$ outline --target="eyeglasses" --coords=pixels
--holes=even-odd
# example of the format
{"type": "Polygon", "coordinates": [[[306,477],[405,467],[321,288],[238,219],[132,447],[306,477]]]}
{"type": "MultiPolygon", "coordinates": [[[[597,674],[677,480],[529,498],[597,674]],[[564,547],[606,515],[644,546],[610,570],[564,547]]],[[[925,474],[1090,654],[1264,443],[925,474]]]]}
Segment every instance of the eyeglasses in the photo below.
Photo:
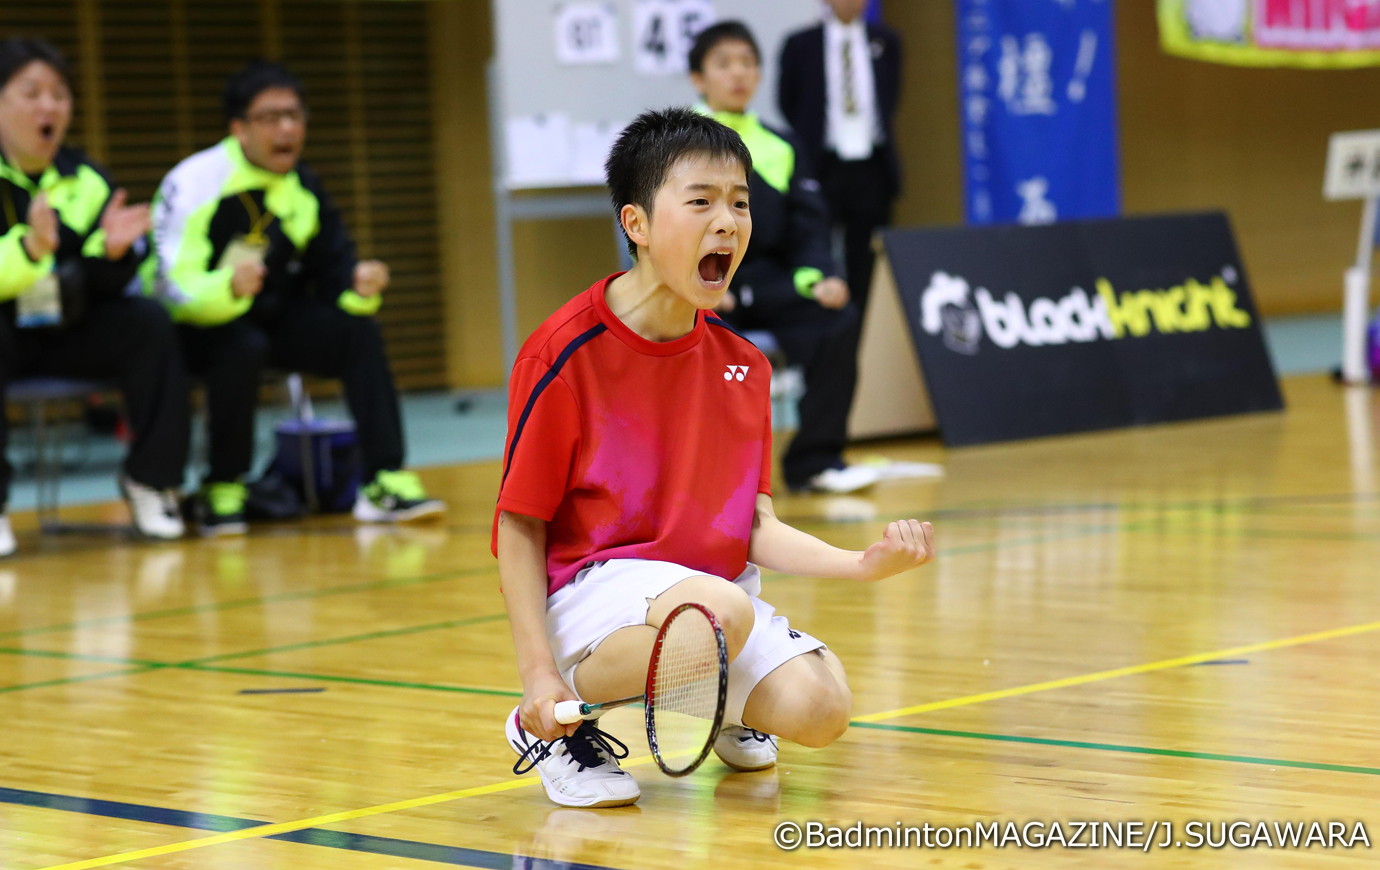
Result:
{"type": "Polygon", "coordinates": [[[310,115],[306,107],[299,107],[288,109],[266,109],[246,115],[248,122],[270,127],[276,127],[284,121],[289,121],[295,124],[304,124],[310,115]]]}

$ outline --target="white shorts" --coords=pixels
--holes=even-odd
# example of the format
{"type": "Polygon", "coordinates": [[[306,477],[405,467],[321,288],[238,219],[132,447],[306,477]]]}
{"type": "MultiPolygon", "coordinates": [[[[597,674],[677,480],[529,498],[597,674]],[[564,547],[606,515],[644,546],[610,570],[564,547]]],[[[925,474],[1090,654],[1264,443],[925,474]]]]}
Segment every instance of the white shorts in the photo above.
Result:
{"type": "MultiPolygon", "coordinates": [[[[574,690],[576,667],[611,634],[620,629],[646,623],[648,602],[679,582],[692,576],[701,576],[705,573],[669,562],[628,559],[593,563],[548,599],[546,626],[557,668],[567,684],[574,690]]],[[[755,624],[743,649],[731,663],[724,723],[741,725],[744,708],[751,690],[766,676],[791,658],[826,648],[822,641],[790,627],[786,617],[775,615],[774,607],[760,599],[761,579],[759,568],[751,564],[734,580],[753,601],[755,624]]]]}

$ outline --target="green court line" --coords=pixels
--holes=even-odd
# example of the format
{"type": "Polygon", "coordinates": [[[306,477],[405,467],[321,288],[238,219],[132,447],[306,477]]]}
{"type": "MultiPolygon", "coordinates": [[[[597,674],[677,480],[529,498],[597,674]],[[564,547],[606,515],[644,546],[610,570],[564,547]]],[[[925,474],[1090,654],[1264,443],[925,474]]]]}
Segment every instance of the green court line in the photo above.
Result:
{"type": "Polygon", "coordinates": [[[63,651],[42,650],[36,649],[32,650],[13,647],[0,647],[0,654],[79,661],[110,664],[131,665],[137,665],[151,668],[167,666],[167,663],[149,660],[132,659],[123,657],[71,653],[63,651]]]}
{"type": "Polygon", "coordinates": [[[1222,754],[1045,738],[983,733],[855,721],[851,723],[852,727],[939,736],[1068,748],[1074,748],[1157,756],[1216,761],[1380,776],[1380,768],[1222,754]]]}
{"type": "MultiPolygon", "coordinates": [[[[1279,496],[1243,496],[1238,498],[1159,502],[1073,502],[1023,503],[998,500],[971,502],[944,508],[929,509],[917,518],[944,522],[1008,519],[1025,516],[1033,518],[1075,515],[1081,513],[1114,511],[1120,513],[1204,511],[1209,510],[1219,514],[1233,514],[1272,511],[1293,506],[1364,504],[1380,501],[1380,493],[1343,493],[1336,494],[1279,496]]],[[[832,519],[783,511],[780,516],[783,521],[829,525],[845,525],[876,522],[887,522],[915,517],[915,513],[879,515],[873,517],[850,519],[832,519]]]]}
{"type": "MultiPolygon", "coordinates": [[[[1216,528],[1208,524],[1192,522],[1190,518],[1175,515],[1176,511],[1133,519],[1117,524],[1089,527],[1072,527],[1062,532],[1026,538],[1015,538],[963,547],[946,547],[940,544],[940,557],[990,549],[1000,545],[1022,545],[1079,536],[1115,532],[1229,538],[1253,538],[1299,540],[1342,541],[1362,543],[1380,542],[1380,533],[1320,531],[1314,532],[1240,528],[1216,528]]],[[[897,520],[911,518],[907,515],[887,515],[855,520],[829,520],[813,517],[782,517],[784,521],[803,529],[828,527],[832,525],[874,523],[881,525],[897,520]]],[[[975,516],[944,518],[942,523],[989,524],[1000,519],[1005,529],[1012,520],[1024,520],[1024,528],[1050,526],[1050,517],[1031,514],[1021,514],[1013,517],[975,516]]],[[[1278,518],[1281,514],[1269,514],[1278,518]]]]}
{"type": "Polygon", "coordinates": [[[390,637],[505,620],[506,614],[493,614],[483,616],[371,633],[233,653],[178,662],[164,662],[85,655],[58,651],[15,648],[0,648],[1,654],[132,665],[139,666],[131,669],[78,677],[51,680],[0,688],[0,693],[32,688],[45,688],[65,683],[138,674],[161,669],[179,669],[298,679],[303,679],[439,691],[521,697],[521,692],[401,681],[395,681],[261,669],[214,667],[209,663],[249,657],[390,637]]]}
{"type": "Polygon", "coordinates": [[[68,623],[0,632],[0,640],[18,637],[95,627],[103,625],[128,623],[292,601],[303,600],[353,593],[418,585],[496,572],[496,565],[479,569],[469,569],[408,578],[397,578],[330,588],[279,593],[267,596],[183,607],[124,616],[107,617],[68,623]]]}
{"type": "Polygon", "coordinates": [[[137,667],[117,671],[63,678],[10,686],[0,686],[0,694],[10,693],[25,690],[66,685],[121,676],[132,675],[159,669],[166,666],[160,665],[137,667]]]}
{"type": "Polygon", "coordinates": [[[1158,531],[1163,534],[1208,536],[1226,538],[1230,537],[1293,540],[1345,541],[1361,543],[1380,543],[1380,534],[1319,531],[1315,532],[1236,528],[1232,529],[1215,529],[1208,527],[1175,524],[1157,529],[1141,529],[1132,531],[1158,531]]]}
{"type": "MultiPolygon", "coordinates": [[[[47,687],[114,677],[140,674],[155,670],[181,669],[207,672],[359,684],[363,685],[521,698],[522,693],[518,691],[400,681],[263,669],[224,667],[204,664],[207,660],[195,660],[172,663],[102,657],[42,650],[27,650],[15,648],[0,648],[0,654],[133,665],[126,669],[81,676],[49,680],[0,688],[0,694],[27,689],[47,687]]],[[[500,616],[459,622],[476,622],[505,618],[500,616]]],[[[430,629],[437,626],[426,626],[414,630],[430,629]]],[[[314,644],[319,646],[333,641],[324,641],[314,644]]],[[[341,639],[336,642],[345,642],[352,639],[341,639]]]]}
{"type": "Polygon", "coordinates": [[[510,697],[521,697],[522,693],[518,691],[424,683],[262,669],[225,667],[203,664],[203,660],[169,663],[90,656],[49,651],[0,648],[0,654],[4,654],[133,665],[123,670],[44,681],[0,688],[0,694],[26,689],[47,687],[114,677],[140,674],[155,670],[181,669],[208,672],[360,684],[364,685],[510,697]]]}
{"type": "MultiPolygon", "coordinates": [[[[265,676],[322,680],[404,688],[496,694],[506,694],[499,690],[486,690],[418,683],[247,669],[221,669],[208,667],[214,662],[390,637],[503,620],[507,615],[495,614],[467,619],[447,621],[290,645],[224,654],[174,663],[141,660],[82,656],[52,651],[0,648],[0,654],[41,656],[134,665],[139,667],[109,673],[51,680],[0,688],[1,693],[142,673],[152,670],[170,668],[238,673],[265,676]]],[[[0,633],[0,639],[21,635],[45,633],[109,623],[142,621],[152,619],[370,590],[401,587],[487,573],[495,569],[488,567],[417,577],[386,580],[329,589],[290,593],[140,614],[0,633]]],[[[1068,529],[1051,534],[1001,540],[941,549],[941,558],[991,551],[1001,547],[1022,546],[1058,540],[1118,532],[1166,531],[1162,524],[1145,521],[1068,529]]],[[[771,574],[765,580],[786,579],[792,575],[771,574]]]]}
{"type": "MultiPolygon", "coordinates": [[[[358,678],[323,676],[264,670],[238,669],[215,669],[204,664],[290,650],[344,643],[384,636],[399,635],[448,627],[446,622],[272,648],[226,654],[181,662],[155,662],[112,658],[112,663],[137,664],[141,667],[102,674],[51,680],[0,688],[0,694],[35,688],[43,688],[103,678],[138,674],[153,670],[173,668],[188,670],[223,671],[254,675],[311,679],[444,691],[465,691],[464,689],[433,684],[380,681],[358,678]]],[[[397,580],[378,581],[347,587],[279,595],[163,611],[24,630],[0,634],[0,639],[19,635],[44,633],[102,624],[129,622],[307,598],[371,589],[396,587],[485,573],[495,569],[486,568],[397,580]]],[[[1106,526],[1014,540],[1010,539],[942,550],[940,554],[954,556],[987,551],[1006,546],[1018,546],[1050,540],[1096,534],[1117,530],[1120,526],[1106,526]]],[[[62,652],[0,647],[0,654],[79,659],[78,655],[62,652]]],[[[491,615],[452,622],[472,624],[506,619],[506,615],[491,615]]],[[[792,575],[772,574],[763,578],[768,581],[787,579],[792,575]]],[[[495,690],[473,690],[480,693],[502,694],[495,690]]]]}
{"type": "MultiPolygon", "coordinates": [[[[1080,537],[1101,535],[1113,532],[1129,530],[1137,530],[1145,523],[1131,523],[1094,526],[1086,526],[1052,532],[1048,534],[1014,538],[1008,538],[968,545],[948,547],[941,542],[938,548],[938,558],[985,552],[1008,546],[1022,546],[1080,537]]],[[[822,521],[818,523],[802,522],[792,524],[803,529],[815,525],[821,526],[831,524],[822,521]]],[[[879,518],[875,521],[884,525],[895,519],[903,519],[907,517],[879,518]]],[[[803,576],[797,575],[773,574],[772,577],[803,576]]]]}
{"type": "Polygon", "coordinates": [[[181,667],[295,651],[356,642],[363,642],[386,638],[506,620],[506,614],[492,614],[473,618],[450,620],[422,625],[373,632],[343,637],[304,642],[296,644],[223,654],[180,662],[172,666],[181,667]]]}
{"type": "Polygon", "coordinates": [[[364,678],[270,670],[250,669],[190,664],[178,664],[169,666],[173,668],[208,672],[293,679],[347,683],[389,688],[402,688],[468,694],[487,695],[514,698],[522,698],[522,691],[492,689],[364,678]]]}

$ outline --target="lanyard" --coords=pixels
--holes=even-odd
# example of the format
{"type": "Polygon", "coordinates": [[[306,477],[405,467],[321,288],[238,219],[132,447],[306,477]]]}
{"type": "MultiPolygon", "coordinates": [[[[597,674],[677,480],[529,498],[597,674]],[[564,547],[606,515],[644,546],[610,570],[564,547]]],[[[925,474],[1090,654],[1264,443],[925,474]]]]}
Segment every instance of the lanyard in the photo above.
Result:
{"type": "Polygon", "coordinates": [[[264,233],[276,216],[270,211],[262,212],[247,191],[241,191],[238,195],[246,210],[251,220],[251,228],[246,237],[248,241],[257,242],[263,241],[264,233]]]}

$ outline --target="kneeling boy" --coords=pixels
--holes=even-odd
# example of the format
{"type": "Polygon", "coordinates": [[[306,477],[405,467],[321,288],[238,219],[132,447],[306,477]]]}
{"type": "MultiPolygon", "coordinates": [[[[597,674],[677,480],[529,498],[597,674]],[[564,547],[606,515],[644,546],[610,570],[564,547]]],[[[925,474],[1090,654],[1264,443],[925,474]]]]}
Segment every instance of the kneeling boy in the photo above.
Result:
{"type": "Polygon", "coordinates": [[[752,234],[747,188],[752,159],[736,132],[692,110],[645,112],[622,133],[605,166],[614,206],[636,261],[632,270],[599,281],[550,316],[523,346],[510,380],[509,428],[493,538],[525,696],[506,722],[506,737],[528,768],[536,766],[551,800],[570,807],[632,804],[640,795],[636,781],[616,763],[628,749],[590,721],[564,726],[554,722],[554,704],[577,698],[597,702],[641,693],[655,631],[676,605],[693,600],[714,611],[723,626],[731,659],[726,724],[714,746],[721,759],[736,769],[760,769],[776,763],[775,735],[809,746],[826,746],[846,731],[852,701],[841,664],[823,643],[794,629],[760,598],[759,566],[794,574],[877,580],[923,564],[934,556],[931,526],[914,520],[894,522],[865,553],[837,549],[776,519],[770,495],[771,435],[768,363],[758,350],[710,312],[723,298],[752,234]]]}

